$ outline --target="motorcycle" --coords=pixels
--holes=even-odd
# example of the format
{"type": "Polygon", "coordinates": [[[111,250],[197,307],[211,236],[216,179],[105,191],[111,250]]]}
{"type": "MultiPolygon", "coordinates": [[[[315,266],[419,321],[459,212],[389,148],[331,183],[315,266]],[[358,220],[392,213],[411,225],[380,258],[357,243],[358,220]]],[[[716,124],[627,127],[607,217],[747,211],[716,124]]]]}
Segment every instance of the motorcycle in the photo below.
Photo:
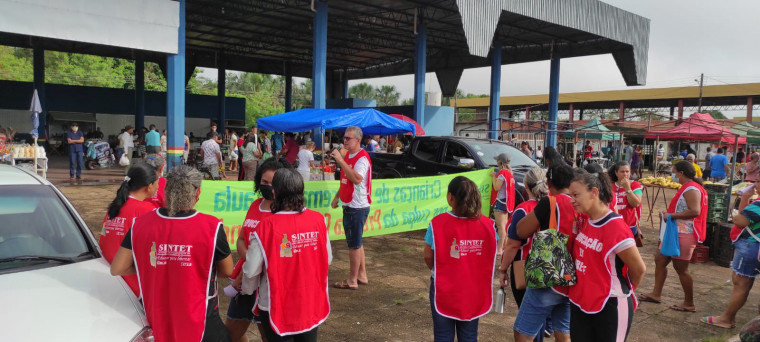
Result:
{"type": "Polygon", "coordinates": [[[107,141],[95,140],[89,140],[85,142],[86,151],[85,158],[85,169],[92,170],[102,168],[111,168],[115,163],[115,157],[111,148],[107,141]]]}

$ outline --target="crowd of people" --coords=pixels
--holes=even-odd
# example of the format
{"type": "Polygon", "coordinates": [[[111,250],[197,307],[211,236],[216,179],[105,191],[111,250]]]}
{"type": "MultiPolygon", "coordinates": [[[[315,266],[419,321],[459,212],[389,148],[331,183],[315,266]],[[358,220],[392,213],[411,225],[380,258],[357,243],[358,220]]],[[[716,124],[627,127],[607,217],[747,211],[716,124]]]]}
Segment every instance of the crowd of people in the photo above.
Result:
{"type": "MultiPolygon", "coordinates": [[[[353,291],[370,284],[361,234],[371,206],[372,164],[364,146],[371,143],[357,126],[346,129],[340,149],[333,149],[329,154],[341,168],[339,188],[330,206],[343,209],[343,226],[349,251],[349,271],[344,280],[328,284],[327,273],[333,255],[323,215],[304,207],[304,173],[291,160],[311,165],[314,142],[308,141],[301,148],[293,135],[263,135],[254,128],[249,133],[222,135],[218,140],[236,145],[240,162],[237,167],[261,197],[251,204],[235,244],[241,260],[234,266],[220,219],[193,210],[200,193],[201,173],[188,166],[175,167],[163,178],[164,162],[159,150],[150,150],[146,159],[133,164],[104,216],[100,244],[113,274],[123,276],[130,288],[141,300],[157,341],[190,340],[217,341],[243,341],[251,323],[255,324],[263,341],[317,341],[319,327],[331,312],[327,288],[353,291]],[[218,311],[217,277],[230,277],[232,285],[224,291],[231,299],[224,322],[218,311]]],[[[553,335],[557,341],[619,341],[627,339],[638,301],[661,303],[668,264],[673,263],[684,292],[684,301],[669,308],[694,313],[693,283],[688,266],[696,245],[705,239],[707,195],[695,168],[693,154],[673,164],[672,177],[682,185],[661,218],[677,222],[680,256],[655,255],[654,287],[650,292],[634,295],[647,270],[638,249],[642,244],[639,222],[642,214],[642,185],[633,180],[636,146],[625,152],[631,158],[614,163],[606,172],[596,163],[573,169],[552,146],[544,150],[546,169],[534,168],[526,172],[522,185],[515,182],[508,153],[495,156],[497,168],[492,174],[492,203],[481,203],[480,188],[468,178],[459,175],[449,182],[446,199],[452,211],[433,217],[425,235],[424,261],[431,271],[429,296],[435,341],[477,341],[479,319],[494,308],[493,282],[496,271],[499,287],[510,288],[519,308],[512,329],[516,341],[540,340],[553,335]],[[493,219],[482,214],[484,205],[489,205],[493,219]]],[[[743,306],[757,272],[760,243],[760,202],[749,203],[754,190],[744,194],[732,235],[737,246],[732,266],[734,291],[726,309],[721,315],[702,318],[702,323],[733,328],[737,311],[743,306]]],[[[217,139],[210,132],[203,153],[221,162],[217,139]]],[[[752,182],[760,182],[755,172],[752,182]]]]}

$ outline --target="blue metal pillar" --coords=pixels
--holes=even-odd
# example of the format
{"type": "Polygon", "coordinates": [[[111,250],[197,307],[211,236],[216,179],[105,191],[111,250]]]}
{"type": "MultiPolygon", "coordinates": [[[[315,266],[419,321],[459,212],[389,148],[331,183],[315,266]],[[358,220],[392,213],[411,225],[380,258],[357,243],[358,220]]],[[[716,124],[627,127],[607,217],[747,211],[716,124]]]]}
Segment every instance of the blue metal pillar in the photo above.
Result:
{"type": "Polygon", "coordinates": [[[349,94],[348,87],[349,89],[348,81],[347,72],[348,71],[344,70],[341,74],[342,78],[342,99],[347,99],[349,98],[349,94]]]}
{"type": "Polygon", "coordinates": [[[558,102],[559,90],[560,68],[560,57],[552,57],[551,62],[550,80],[548,130],[546,137],[546,146],[551,146],[556,148],[557,140],[557,134],[556,130],[558,118],[558,102]]]}
{"type": "Polygon", "coordinates": [[[43,141],[44,142],[47,137],[47,133],[48,129],[47,124],[46,115],[48,111],[46,99],[45,86],[44,49],[35,47],[33,50],[33,79],[34,87],[37,91],[42,109],[42,113],[39,114],[38,141],[43,141]]]}
{"type": "Polygon", "coordinates": [[[226,91],[226,69],[223,67],[218,67],[217,87],[218,105],[218,128],[221,133],[225,132],[226,124],[226,97],[225,99],[226,91]]]}
{"type": "Polygon", "coordinates": [[[293,90],[292,86],[293,82],[292,70],[290,65],[291,64],[287,63],[285,69],[285,112],[289,112],[293,110],[292,105],[292,100],[293,90]]]}
{"type": "Polygon", "coordinates": [[[177,54],[167,55],[167,122],[168,129],[167,154],[167,159],[168,169],[181,164],[181,157],[184,151],[185,115],[185,32],[186,10],[186,0],[179,0],[179,17],[178,40],[178,47],[177,54]]]}
{"type": "Polygon", "coordinates": [[[419,23],[417,27],[417,35],[415,38],[415,50],[414,101],[414,118],[418,123],[424,127],[426,124],[424,116],[425,100],[425,86],[426,64],[426,44],[427,36],[425,24],[419,23]]]}
{"type": "Polygon", "coordinates": [[[141,56],[135,60],[135,132],[139,132],[141,128],[145,126],[145,98],[144,87],[145,83],[144,78],[144,62],[141,56]]]}
{"type": "Polygon", "coordinates": [[[491,53],[491,79],[490,94],[489,127],[490,131],[489,135],[490,139],[497,139],[500,132],[500,84],[502,60],[502,44],[494,41],[491,53]]]}
{"type": "MultiPolygon", "coordinates": [[[[312,106],[316,109],[326,109],[326,75],[327,73],[326,64],[328,12],[328,3],[320,1],[315,1],[316,12],[313,21],[313,73],[312,79],[313,83],[312,96],[312,106]]],[[[313,130],[312,138],[318,149],[322,148],[323,134],[321,128],[313,130]]]]}

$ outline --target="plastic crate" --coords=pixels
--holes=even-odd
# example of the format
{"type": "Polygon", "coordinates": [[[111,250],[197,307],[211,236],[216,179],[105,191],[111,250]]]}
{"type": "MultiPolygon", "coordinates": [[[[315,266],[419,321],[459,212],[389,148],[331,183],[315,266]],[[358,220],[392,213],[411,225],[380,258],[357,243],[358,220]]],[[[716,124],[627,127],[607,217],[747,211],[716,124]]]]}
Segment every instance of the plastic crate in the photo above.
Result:
{"type": "Polygon", "coordinates": [[[716,209],[708,210],[707,218],[707,222],[710,223],[720,223],[725,222],[726,218],[726,209],[724,208],[714,208],[716,209]]]}
{"type": "Polygon", "coordinates": [[[728,189],[728,185],[726,184],[705,184],[704,183],[703,188],[708,191],[708,193],[712,192],[719,193],[726,193],[728,189]]]}
{"type": "Polygon", "coordinates": [[[725,267],[730,267],[730,263],[733,257],[733,243],[730,238],[730,231],[733,225],[730,223],[720,223],[715,226],[714,238],[710,247],[709,253],[711,254],[711,259],[720,266],[725,267]]]}
{"type": "Polygon", "coordinates": [[[697,245],[694,251],[693,252],[692,257],[690,261],[692,263],[704,263],[708,261],[709,259],[709,252],[710,248],[707,246],[701,245],[697,245]]]}

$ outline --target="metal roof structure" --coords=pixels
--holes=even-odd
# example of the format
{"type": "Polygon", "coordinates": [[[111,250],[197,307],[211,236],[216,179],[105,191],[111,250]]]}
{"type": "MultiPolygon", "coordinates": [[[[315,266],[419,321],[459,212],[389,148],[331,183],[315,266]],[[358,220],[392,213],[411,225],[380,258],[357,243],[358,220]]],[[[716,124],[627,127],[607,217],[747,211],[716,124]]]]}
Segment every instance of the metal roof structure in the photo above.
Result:
{"type": "MultiPolygon", "coordinates": [[[[563,93],[559,94],[559,105],[561,110],[567,110],[572,103],[575,110],[584,109],[618,109],[621,101],[625,103],[625,107],[629,109],[647,109],[652,110],[678,107],[678,102],[681,98],[684,103],[684,108],[694,108],[698,107],[699,86],[620,90],[591,92],[563,93]]],[[[713,85],[703,87],[702,106],[711,108],[728,109],[739,109],[746,108],[749,97],[753,98],[754,107],[760,108],[760,83],[713,85]]],[[[526,106],[530,106],[532,110],[546,110],[546,105],[550,99],[548,94],[540,95],[514,96],[504,96],[500,98],[501,111],[524,110],[526,106]]],[[[457,108],[475,108],[487,112],[489,105],[489,97],[457,99],[457,108]]]]}
{"type": "MultiPolygon", "coordinates": [[[[650,20],[596,0],[332,0],[328,3],[327,70],[354,79],[409,74],[414,72],[415,31],[420,23],[425,24],[427,33],[427,72],[449,73],[449,77],[438,75],[445,93],[453,92],[463,69],[490,66],[488,54],[493,41],[502,43],[502,64],[547,60],[553,55],[561,58],[612,53],[627,85],[645,85],[650,20]]],[[[186,59],[189,71],[197,66],[273,74],[312,77],[312,44],[313,0],[187,0],[186,43],[186,59]]],[[[139,57],[165,65],[166,55],[162,53],[0,32],[0,44],[134,59],[139,57]]]]}

